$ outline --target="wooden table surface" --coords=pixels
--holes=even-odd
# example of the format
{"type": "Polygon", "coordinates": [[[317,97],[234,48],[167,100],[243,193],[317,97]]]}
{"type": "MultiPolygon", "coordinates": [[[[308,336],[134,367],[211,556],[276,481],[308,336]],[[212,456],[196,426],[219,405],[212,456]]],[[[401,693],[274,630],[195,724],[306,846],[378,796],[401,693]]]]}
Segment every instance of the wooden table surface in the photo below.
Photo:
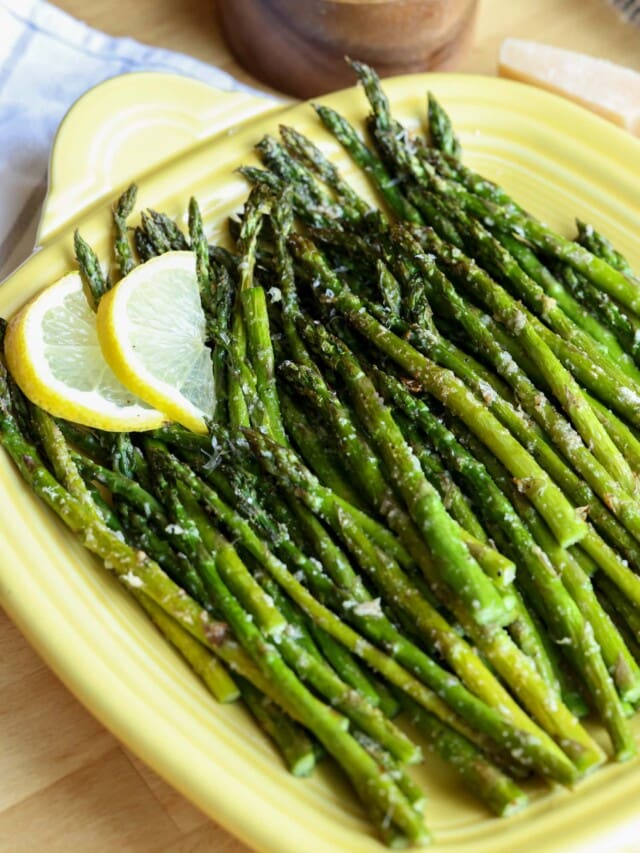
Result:
{"type": "MultiPolygon", "coordinates": [[[[248,849],[214,824],[133,757],[79,705],[32,651],[9,620],[0,611],[0,717],[2,721],[0,761],[0,852],[21,853],[45,849],[50,853],[93,853],[170,851],[174,853],[242,853],[248,849]]],[[[474,45],[459,67],[464,72],[494,74],[498,46],[505,35],[530,38],[604,57],[640,70],[640,31],[622,23],[603,0],[481,0],[474,45]]],[[[259,85],[234,62],[219,33],[214,0],[59,0],[56,5],[93,26],[115,35],[130,36],[144,42],[184,52],[226,69],[240,79],[259,85]]]]}

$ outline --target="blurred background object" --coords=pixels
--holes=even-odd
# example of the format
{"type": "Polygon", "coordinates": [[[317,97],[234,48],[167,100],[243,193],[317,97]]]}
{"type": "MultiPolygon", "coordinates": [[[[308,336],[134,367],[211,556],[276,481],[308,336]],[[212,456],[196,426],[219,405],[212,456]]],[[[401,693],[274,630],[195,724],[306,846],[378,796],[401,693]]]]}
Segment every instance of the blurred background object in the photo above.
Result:
{"type": "Polygon", "coordinates": [[[506,38],[500,49],[498,69],[500,75],[542,88],[570,99],[636,135],[640,136],[640,73],[607,60],[529,40],[506,38]]]}
{"type": "Polygon", "coordinates": [[[616,8],[623,19],[640,27],[640,0],[609,0],[609,3],[616,8]]]}
{"type": "Polygon", "coordinates": [[[453,70],[470,41],[476,16],[477,0],[237,0],[218,3],[221,27],[229,46],[241,64],[259,79],[276,89],[298,97],[307,98],[352,85],[354,75],[344,62],[344,56],[351,56],[375,66],[381,77],[427,70],[453,70]]]}

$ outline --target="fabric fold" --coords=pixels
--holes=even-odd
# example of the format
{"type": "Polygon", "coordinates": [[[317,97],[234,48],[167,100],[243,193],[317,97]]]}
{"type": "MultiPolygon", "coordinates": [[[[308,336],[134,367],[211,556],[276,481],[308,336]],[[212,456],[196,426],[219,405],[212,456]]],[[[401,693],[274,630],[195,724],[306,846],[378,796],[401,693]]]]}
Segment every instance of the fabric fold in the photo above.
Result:
{"type": "Polygon", "coordinates": [[[0,185],[3,189],[0,207],[0,281],[32,252],[40,211],[46,191],[49,153],[56,130],[69,107],[86,91],[104,80],[124,73],[138,71],[157,71],[186,75],[223,90],[255,91],[222,70],[185,55],[146,45],[129,38],[114,38],[91,28],[43,0],[0,0],[0,185]]]}

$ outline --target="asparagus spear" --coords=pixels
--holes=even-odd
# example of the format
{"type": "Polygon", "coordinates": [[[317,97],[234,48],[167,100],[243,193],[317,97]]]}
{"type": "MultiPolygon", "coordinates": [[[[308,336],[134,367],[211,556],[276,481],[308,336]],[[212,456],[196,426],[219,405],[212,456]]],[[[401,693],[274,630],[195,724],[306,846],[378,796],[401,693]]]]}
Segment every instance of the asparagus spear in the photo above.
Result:
{"type": "MultiPolygon", "coordinates": [[[[332,218],[338,215],[338,208],[330,194],[315,178],[312,172],[304,165],[288,155],[288,151],[275,139],[267,135],[260,140],[256,147],[265,165],[280,178],[288,184],[296,186],[298,193],[307,198],[314,204],[324,209],[325,213],[332,218]]],[[[346,210],[342,207],[341,212],[347,214],[346,210]]]]}
{"type": "MultiPolygon", "coordinates": [[[[493,630],[483,631],[457,606],[454,598],[449,603],[466,630],[506,679],[516,671],[520,674],[514,686],[527,707],[558,735],[565,749],[568,742],[566,736],[569,729],[573,729],[575,742],[571,747],[572,758],[584,769],[601,760],[601,755],[591,740],[566,710],[555,693],[542,681],[525,658],[521,658],[505,633],[493,630]],[[564,717],[564,734],[560,734],[559,717],[564,717]]],[[[388,558],[385,563],[385,570],[376,577],[385,584],[384,593],[408,611],[415,623],[436,638],[441,653],[449,655],[453,668],[468,667],[469,661],[462,654],[443,621],[424,601],[420,602],[406,585],[406,580],[388,558]]],[[[322,488],[295,466],[288,451],[254,432],[246,434],[255,449],[263,448],[260,458],[273,474],[279,469],[295,477],[296,492],[319,511],[328,504],[322,501],[322,488]]],[[[478,673],[472,668],[466,670],[468,677],[482,680],[468,683],[478,691],[487,674],[478,673]]],[[[336,522],[344,532],[347,517],[338,510],[335,515],[336,522]]],[[[375,571],[375,560],[363,564],[367,571],[375,571]]],[[[521,727],[527,727],[531,723],[518,717],[521,727]]],[[[326,518],[330,523],[335,516],[328,512],[326,518]]],[[[363,541],[359,536],[358,541],[362,547],[363,541]]],[[[360,560],[363,552],[359,550],[360,560]]]]}
{"type": "Polygon", "coordinates": [[[450,764],[461,777],[471,792],[482,800],[492,812],[504,818],[520,811],[527,804],[527,797],[517,784],[477,750],[474,746],[454,731],[449,729],[433,716],[409,700],[403,700],[411,720],[420,732],[424,735],[434,751],[450,764]]]}
{"type": "MultiPolygon", "coordinates": [[[[580,672],[587,682],[602,714],[603,704],[601,697],[608,696],[607,702],[614,702],[614,709],[621,707],[612,694],[610,680],[599,665],[591,636],[592,626],[600,629],[598,639],[607,649],[607,662],[618,670],[619,684],[627,696],[635,697],[639,685],[637,673],[623,646],[611,631],[612,626],[605,624],[593,597],[589,595],[587,581],[581,570],[550,537],[534,511],[526,513],[527,503],[511,487],[510,479],[504,473],[500,482],[509,484],[509,495],[520,512],[524,513],[541,549],[514,512],[514,508],[495,483],[496,471],[494,461],[491,476],[484,465],[476,460],[430,412],[426,406],[412,397],[390,377],[378,372],[377,376],[382,389],[419,422],[446,456],[448,463],[467,478],[479,505],[493,525],[505,530],[507,539],[525,570],[519,581],[526,590],[532,580],[544,608],[544,616],[558,635],[571,637],[571,648],[580,672]],[[559,570],[556,576],[547,558],[553,559],[559,570]],[[583,617],[574,602],[576,596],[585,612],[583,617]],[[567,583],[571,596],[564,589],[560,577],[567,583]]],[[[613,711],[604,716],[620,757],[630,757],[629,729],[613,711]]],[[[490,464],[490,456],[484,453],[486,464],[490,464]]]]}
{"type": "Polygon", "coordinates": [[[432,92],[428,92],[428,118],[429,138],[432,146],[439,150],[444,154],[456,160],[460,159],[462,151],[459,141],[456,136],[451,122],[449,116],[436,99],[432,92]]]}
{"type": "MultiPolygon", "coordinates": [[[[618,348],[623,354],[621,361],[624,365],[629,358],[626,349],[637,363],[640,358],[640,348],[637,340],[640,335],[640,319],[630,312],[625,310],[619,305],[606,293],[600,290],[569,267],[561,267],[559,274],[568,289],[573,295],[578,300],[597,316],[603,325],[611,330],[612,335],[618,343],[618,348]]],[[[637,371],[634,376],[637,380],[637,371]]]]}
{"type": "MultiPolygon", "coordinates": [[[[283,660],[276,647],[265,638],[237,601],[222,580],[215,566],[208,564],[206,574],[206,581],[215,599],[240,642],[263,673],[277,682],[281,687],[288,708],[316,735],[325,748],[343,768],[364,804],[372,804],[378,809],[391,814],[393,823],[415,844],[425,843],[429,837],[421,819],[396,784],[387,776],[379,773],[376,763],[341,724],[334,711],[316,698],[302,684],[283,660]]],[[[229,553],[225,546],[224,552],[229,553]]]]}
{"type": "Polygon", "coordinates": [[[262,287],[251,287],[241,291],[241,300],[244,317],[249,355],[256,379],[256,392],[264,407],[270,431],[281,443],[288,444],[288,439],[284,429],[274,374],[274,358],[265,293],[262,287]]]}
{"type": "MultiPolygon", "coordinates": [[[[632,495],[636,485],[633,473],[584,397],[582,390],[571,374],[562,365],[538,333],[539,323],[473,262],[457,250],[453,252],[432,232],[424,231],[423,235],[424,245],[446,264],[448,269],[454,268],[458,273],[463,267],[466,284],[478,298],[484,301],[490,311],[509,331],[519,341],[540,370],[548,386],[564,408],[586,445],[591,448],[593,455],[611,475],[611,483],[623,487],[632,495]]],[[[546,426],[552,412],[546,407],[546,426]]],[[[584,468],[588,472],[593,467],[587,464],[584,468]]],[[[556,441],[563,431],[556,431],[556,441]]],[[[532,383],[528,383],[528,389],[534,389],[532,383]]]]}
{"type": "Polygon", "coordinates": [[[362,215],[369,215],[372,210],[371,206],[359,196],[355,192],[347,182],[343,180],[337,168],[320,150],[313,142],[299,132],[295,128],[281,125],[280,130],[284,145],[290,154],[314,170],[325,183],[334,190],[342,208],[350,209],[362,215]]]}
{"type": "Polygon", "coordinates": [[[352,127],[335,110],[323,105],[316,105],[315,108],[320,118],[325,125],[347,149],[357,163],[367,175],[371,175],[376,185],[381,191],[390,208],[401,218],[417,223],[422,223],[422,217],[413,205],[403,197],[394,180],[387,172],[383,164],[364,143],[352,127]]]}
{"type": "Polygon", "coordinates": [[[76,228],[74,234],[74,247],[81,277],[90,297],[90,301],[95,311],[102,295],[111,287],[107,276],[102,271],[98,257],[76,228]]]}
{"type": "MultiPolygon", "coordinates": [[[[325,414],[331,423],[341,447],[348,466],[371,507],[385,518],[409,553],[419,565],[424,565],[428,576],[435,576],[430,556],[425,558],[425,548],[418,529],[387,483],[379,461],[369,445],[357,429],[348,410],[328,387],[318,372],[302,366],[284,362],[280,367],[281,373],[296,389],[310,398],[316,408],[325,414]]],[[[461,526],[459,533],[468,550],[478,561],[486,573],[501,587],[508,587],[514,576],[514,565],[493,549],[467,531],[461,526]]],[[[406,561],[389,540],[382,541],[377,530],[364,516],[358,515],[359,523],[366,528],[368,535],[389,551],[406,566],[406,561]]],[[[353,510],[343,506],[354,516],[353,510]]]]}
{"type": "MultiPolygon", "coordinates": [[[[465,330],[476,338],[483,353],[488,356],[500,374],[509,382],[526,411],[539,422],[553,441],[598,494],[606,499],[631,528],[635,529],[636,506],[632,496],[636,486],[635,477],[624,457],[616,447],[615,454],[619,464],[610,459],[606,467],[600,461],[610,455],[611,438],[577,385],[563,369],[558,372],[557,383],[547,383],[559,400],[556,384],[560,383],[567,398],[571,400],[567,407],[587,442],[581,442],[579,436],[557,412],[546,397],[504,352],[493,339],[489,330],[473,313],[467,310],[464,302],[447,280],[436,268],[431,256],[421,251],[418,245],[399,231],[399,239],[413,254],[440,295],[447,300],[448,308],[464,326],[465,330]],[[598,429],[592,430],[593,420],[598,421],[598,429]]],[[[425,244],[440,257],[446,254],[446,262],[465,272],[465,281],[474,289],[476,280],[490,286],[488,277],[457,251],[453,256],[435,234],[423,232],[425,244]]],[[[521,344],[530,356],[534,348],[526,335],[521,344]]]]}
{"type": "MultiPolygon", "coordinates": [[[[470,501],[454,480],[450,472],[442,463],[438,455],[428,448],[422,440],[419,431],[408,419],[404,419],[401,413],[393,413],[395,418],[419,460],[426,475],[440,492],[444,505],[450,513],[466,531],[472,533],[479,541],[487,543],[489,538],[485,530],[473,509],[470,501]]],[[[511,583],[514,578],[508,578],[507,584],[511,583]]],[[[515,576],[515,565],[511,573],[515,576]]]]}
{"type": "Polygon", "coordinates": [[[507,466],[513,475],[529,483],[531,499],[552,528],[560,543],[566,546],[574,543],[584,536],[586,527],[564,496],[530,455],[453,374],[438,367],[404,340],[390,332],[365,309],[360,299],[354,294],[331,272],[322,256],[310,242],[301,237],[291,238],[291,244],[298,259],[311,272],[317,294],[335,306],[361,334],[423,384],[425,388],[463,418],[468,425],[507,466]]]}
{"type": "MultiPolygon", "coordinates": [[[[566,281],[562,276],[555,276],[542,263],[531,248],[511,235],[498,232],[493,234],[516,260],[526,274],[543,289],[548,296],[555,300],[564,313],[579,327],[592,337],[608,357],[616,361],[633,379],[638,380],[638,372],[631,360],[607,325],[587,310],[578,298],[572,287],[565,287],[566,281]]],[[[561,327],[567,329],[566,321],[561,327]]]]}
{"type": "Polygon", "coordinates": [[[148,236],[143,226],[141,225],[134,228],[134,243],[137,255],[141,262],[145,262],[158,254],[153,243],[148,236]]]}
{"type": "Polygon", "coordinates": [[[508,195],[504,189],[494,182],[476,173],[463,163],[461,159],[455,158],[432,146],[425,145],[423,140],[416,138],[415,143],[417,156],[428,165],[432,167],[445,179],[457,182],[470,192],[504,206],[508,209],[516,210],[522,214],[527,215],[525,211],[508,195]]]}
{"type": "Polygon", "coordinates": [[[419,462],[407,444],[388,410],[380,400],[372,384],[346,346],[326,333],[322,327],[306,323],[304,327],[304,334],[330,366],[338,371],[346,383],[353,398],[359,415],[383,459],[392,481],[404,500],[410,515],[430,549],[438,568],[438,579],[435,585],[442,584],[454,591],[473,618],[480,624],[504,624],[510,617],[498,592],[466,549],[456,526],[449,517],[436,491],[424,476],[419,462]]]}
{"type": "Polygon", "coordinates": [[[228,410],[231,429],[236,432],[242,427],[251,425],[247,397],[251,398],[256,395],[251,386],[253,379],[246,369],[247,343],[246,321],[243,315],[242,293],[253,286],[253,276],[255,265],[257,240],[262,224],[264,215],[270,208],[270,198],[262,189],[258,188],[252,191],[246,206],[239,243],[239,248],[242,259],[239,268],[239,281],[233,313],[231,336],[229,344],[228,399],[228,410]]]}
{"type": "Polygon", "coordinates": [[[163,251],[174,250],[185,250],[190,248],[186,237],[173,219],[163,213],[153,210],[149,210],[147,215],[146,226],[150,236],[155,235],[152,239],[158,239],[158,249],[162,243],[168,247],[163,251]]]}
{"type": "MultiPolygon", "coordinates": [[[[154,218],[153,211],[147,210],[141,212],[141,225],[151,249],[152,255],[160,255],[172,250],[173,246],[170,238],[162,223],[159,223],[157,219],[158,213],[154,218]]],[[[186,245],[181,248],[187,248],[186,245]]]]}
{"type": "MultiPolygon", "coordinates": [[[[211,652],[198,642],[154,601],[141,593],[137,595],[137,600],[142,607],[168,642],[178,650],[217,701],[224,703],[234,702],[241,695],[238,687],[225,671],[222,664],[211,652]]],[[[257,688],[252,689],[259,695],[257,688]]]]}
{"type": "Polygon", "coordinates": [[[307,464],[324,484],[354,507],[363,508],[362,499],[340,468],[336,454],[332,453],[332,438],[319,421],[311,421],[308,413],[304,412],[292,399],[289,395],[280,391],[280,400],[285,426],[294,443],[307,464]]]}
{"type": "Polygon", "coordinates": [[[114,249],[115,257],[121,276],[127,275],[133,268],[135,264],[129,238],[127,223],[127,219],[131,214],[135,205],[137,193],[137,186],[132,183],[117,201],[113,208],[112,213],[115,234],[114,249]]]}
{"type": "Polygon", "coordinates": [[[242,698],[259,725],[274,742],[280,750],[287,766],[292,774],[298,778],[310,776],[315,766],[316,756],[314,745],[303,728],[285,715],[272,700],[265,696],[247,680],[240,678],[238,680],[242,698]]]}
{"type": "Polygon", "coordinates": [[[577,241],[592,253],[608,263],[612,267],[622,272],[632,273],[632,269],[625,257],[619,252],[615,248],[609,240],[592,226],[578,219],[576,223],[578,231],[577,241]]]}
{"type": "Polygon", "coordinates": [[[227,425],[229,421],[228,402],[228,356],[230,340],[230,329],[234,297],[234,285],[230,274],[223,265],[213,264],[213,276],[215,280],[215,289],[213,313],[207,316],[207,334],[214,342],[212,357],[214,384],[215,405],[214,412],[214,422],[222,425],[227,425]]]}

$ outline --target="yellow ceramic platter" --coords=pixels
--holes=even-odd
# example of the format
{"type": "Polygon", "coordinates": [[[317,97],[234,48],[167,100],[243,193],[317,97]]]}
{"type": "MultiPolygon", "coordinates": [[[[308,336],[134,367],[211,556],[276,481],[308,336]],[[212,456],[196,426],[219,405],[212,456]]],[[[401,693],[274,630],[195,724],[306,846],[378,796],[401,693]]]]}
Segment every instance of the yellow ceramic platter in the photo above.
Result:
{"type": "MultiPolygon", "coordinates": [[[[25,488],[5,454],[0,452],[1,555],[0,560],[0,602],[39,652],[79,699],[132,750],[211,816],[256,848],[281,853],[382,850],[342,779],[328,767],[321,767],[310,781],[291,778],[240,706],[218,706],[117,584],[25,488]]],[[[317,141],[349,175],[355,171],[345,155],[320,126],[310,106],[282,107],[247,96],[216,93],[200,84],[177,77],[147,74],[117,78],[88,93],[68,114],[57,138],[51,172],[51,190],[40,231],[41,249],[0,288],[0,315],[7,317],[36,292],[73,266],[72,231],[75,226],[106,258],[110,232],[109,203],[134,176],[139,182],[139,207],[153,206],[183,221],[190,194],[198,197],[211,238],[223,235],[225,218],[242,204],[248,188],[234,170],[253,159],[252,146],[264,132],[276,132],[278,121],[290,122],[317,141]]],[[[640,267],[639,143],[586,112],[551,95],[503,80],[453,75],[423,75],[385,81],[398,118],[413,128],[423,119],[426,89],[432,89],[452,115],[470,165],[502,183],[521,203],[555,227],[570,235],[575,214],[599,227],[640,267]]],[[[636,851],[640,834],[640,763],[607,766],[573,791],[534,789],[530,809],[506,821],[491,817],[463,791],[446,767],[429,755],[415,775],[428,791],[428,821],[440,849],[455,853],[497,853],[508,850],[573,853],[606,849],[636,851]]],[[[360,125],[367,111],[361,92],[350,90],[322,99],[360,125]]]]}

